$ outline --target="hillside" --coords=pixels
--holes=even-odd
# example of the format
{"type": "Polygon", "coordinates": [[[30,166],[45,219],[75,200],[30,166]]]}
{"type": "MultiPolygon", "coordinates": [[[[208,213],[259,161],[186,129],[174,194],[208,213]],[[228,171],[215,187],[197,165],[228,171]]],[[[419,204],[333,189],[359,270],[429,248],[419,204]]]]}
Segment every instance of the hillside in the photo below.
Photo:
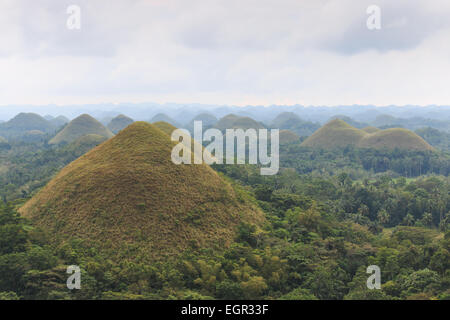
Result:
{"type": "Polygon", "coordinates": [[[292,112],[283,112],[278,115],[272,122],[271,126],[274,128],[279,128],[281,129],[290,128],[297,123],[302,121],[298,115],[292,112]]]}
{"type": "Polygon", "coordinates": [[[216,128],[222,131],[223,132],[227,129],[243,129],[245,130],[250,128],[255,129],[262,129],[266,127],[262,124],[263,123],[258,122],[251,118],[247,117],[238,116],[233,114],[230,114],[220,119],[214,126],[216,128]]]}
{"type": "Polygon", "coordinates": [[[361,130],[353,127],[341,120],[337,119],[329,122],[302,143],[302,146],[317,148],[330,149],[342,147],[350,145],[362,148],[385,149],[397,149],[420,151],[434,150],[426,141],[410,130],[400,128],[396,128],[381,130],[374,128],[368,127],[361,130]]]}
{"type": "Polygon", "coordinates": [[[279,139],[280,145],[283,145],[292,143],[300,141],[300,137],[296,134],[293,132],[289,130],[280,130],[279,135],[279,139]]]}
{"type": "Polygon", "coordinates": [[[52,242],[60,243],[68,239],[79,238],[85,240],[92,247],[98,248],[106,255],[124,258],[150,260],[178,254],[188,248],[223,248],[230,244],[235,236],[235,227],[242,221],[257,223],[264,221],[260,211],[243,198],[235,190],[207,165],[176,165],[171,162],[171,152],[174,144],[168,135],[153,125],[143,122],[135,122],[115,136],[68,165],[35,196],[20,209],[21,213],[52,234],[52,242]]]}
{"type": "Polygon", "coordinates": [[[415,131],[415,133],[419,135],[421,137],[428,143],[434,147],[445,151],[450,151],[450,133],[441,131],[438,130],[430,127],[425,127],[427,128],[422,128],[415,131]]]}
{"type": "Polygon", "coordinates": [[[167,115],[163,113],[158,113],[160,114],[156,114],[149,122],[151,123],[160,122],[166,122],[178,128],[182,127],[181,126],[177,121],[167,115]]]}
{"type": "Polygon", "coordinates": [[[367,133],[371,133],[369,134],[374,133],[380,131],[381,129],[371,126],[368,126],[361,129],[361,130],[366,132],[367,133]]]}
{"type": "Polygon", "coordinates": [[[105,127],[98,121],[92,117],[86,114],[83,114],[70,122],[70,123],[54,137],[49,141],[49,144],[53,144],[68,143],[72,142],[76,140],[80,137],[84,135],[91,134],[95,134],[103,136],[107,138],[112,138],[113,134],[110,130],[105,127]]]}
{"type": "Polygon", "coordinates": [[[218,121],[218,120],[215,116],[208,113],[201,113],[193,118],[193,119],[187,124],[186,129],[193,133],[194,125],[194,121],[202,121],[202,125],[204,130],[208,129],[214,126],[218,121]]]}
{"type": "Polygon", "coordinates": [[[134,120],[122,114],[114,118],[108,123],[107,128],[112,132],[115,134],[116,134],[134,122],[134,120]]]}
{"type": "Polygon", "coordinates": [[[433,150],[433,148],[424,140],[419,136],[413,132],[409,130],[400,128],[392,128],[379,131],[372,134],[369,134],[361,139],[358,146],[364,148],[387,149],[394,149],[396,148],[401,149],[422,151],[429,150],[433,150]]]}
{"type": "Polygon", "coordinates": [[[10,149],[11,146],[10,145],[6,139],[0,136],[0,150],[6,150],[10,149]]]}
{"type": "Polygon", "coordinates": [[[271,124],[271,128],[282,129],[289,130],[300,136],[309,136],[315,132],[316,130],[320,128],[319,124],[307,121],[302,120],[299,116],[292,112],[283,112],[274,119],[271,124]]]}
{"type": "Polygon", "coordinates": [[[70,122],[70,120],[66,117],[61,115],[57,117],[50,120],[49,121],[57,128],[58,128],[70,122]]]}
{"type": "Polygon", "coordinates": [[[55,128],[55,126],[44,118],[37,114],[33,113],[19,113],[18,115],[6,122],[0,124],[0,135],[7,137],[14,137],[23,135],[27,132],[37,130],[47,133],[52,132],[55,128]]]}
{"type": "Polygon", "coordinates": [[[320,148],[324,148],[326,149],[330,148],[341,147],[349,145],[357,145],[361,139],[366,133],[351,126],[339,119],[336,119],[331,121],[326,124],[305,140],[302,144],[303,146],[320,148]]]}

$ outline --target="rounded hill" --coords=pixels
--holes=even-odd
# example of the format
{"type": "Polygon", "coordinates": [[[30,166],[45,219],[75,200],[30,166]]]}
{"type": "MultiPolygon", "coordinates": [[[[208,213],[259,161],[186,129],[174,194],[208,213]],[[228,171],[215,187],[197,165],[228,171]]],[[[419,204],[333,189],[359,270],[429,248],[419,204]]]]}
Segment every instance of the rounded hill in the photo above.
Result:
{"type": "Polygon", "coordinates": [[[422,151],[433,150],[433,148],[424,140],[419,136],[413,132],[409,130],[401,128],[394,128],[390,129],[381,130],[372,134],[367,135],[362,138],[358,146],[364,148],[387,149],[405,149],[409,150],[422,151]]]}
{"type": "Polygon", "coordinates": [[[326,149],[330,149],[348,146],[350,145],[361,148],[386,149],[397,149],[417,151],[428,151],[433,149],[428,143],[415,133],[409,130],[401,128],[396,128],[381,130],[376,128],[368,127],[361,130],[353,127],[341,120],[336,119],[329,122],[302,143],[303,146],[326,149]]]}
{"type": "Polygon", "coordinates": [[[241,222],[262,223],[264,219],[260,210],[237,193],[232,186],[207,165],[174,165],[171,160],[171,152],[174,145],[169,136],[155,126],[144,122],[135,122],[122,131],[116,136],[93,149],[67,166],[38,193],[20,209],[22,215],[29,218],[52,235],[54,242],[61,243],[65,240],[76,238],[81,239],[110,256],[133,259],[157,259],[172,255],[176,255],[189,248],[224,248],[234,240],[236,227],[241,222]]]}
{"type": "Polygon", "coordinates": [[[366,132],[367,133],[371,134],[374,133],[375,133],[381,130],[382,129],[380,129],[376,127],[370,126],[368,126],[361,129],[361,130],[366,132]]]}
{"type": "Polygon", "coordinates": [[[45,133],[49,133],[55,131],[55,126],[49,121],[37,114],[33,113],[19,113],[18,115],[6,122],[0,124],[0,135],[8,138],[11,137],[15,137],[23,135],[30,131],[37,130],[45,133]]]}
{"type": "Polygon", "coordinates": [[[158,113],[149,121],[150,123],[161,122],[166,122],[178,128],[180,127],[180,124],[175,120],[167,115],[163,113],[158,113]]]}
{"type": "Polygon", "coordinates": [[[134,122],[134,120],[126,116],[121,114],[111,120],[107,126],[108,129],[115,134],[116,134],[134,122]]]}
{"type": "Polygon", "coordinates": [[[80,137],[84,135],[90,134],[94,134],[103,136],[107,138],[114,136],[112,132],[95,119],[87,114],[83,114],[70,122],[54,137],[49,141],[49,145],[50,144],[70,143],[76,140],[80,137]]]}
{"type": "Polygon", "coordinates": [[[289,130],[280,130],[279,135],[279,141],[281,145],[284,145],[297,142],[300,140],[300,137],[295,133],[289,130]]]}
{"type": "Polygon", "coordinates": [[[341,147],[349,145],[357,145],[362,137],[367,133],[351,126],[342,120],[336,119],[329,122],[323,126],[314,133],[309,137],[301,145],[309,147],[326,148],[330,148],[341,147]]]}
{"type": "Polygon", "coordinates": [[[263,124],[249,117],[242,116],[238,116],[233,114],[230,114],[220,119],[220,120],[213,126],[223,132],[227,129],[264,129],[265,127],[263,124]]]}

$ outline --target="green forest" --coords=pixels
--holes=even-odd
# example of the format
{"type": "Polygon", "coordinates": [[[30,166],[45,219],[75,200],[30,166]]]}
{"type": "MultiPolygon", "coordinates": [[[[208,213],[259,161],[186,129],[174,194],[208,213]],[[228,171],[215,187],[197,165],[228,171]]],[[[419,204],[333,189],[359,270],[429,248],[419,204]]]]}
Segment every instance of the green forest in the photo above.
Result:
{"type": "MultiPolygon", "coordinates": [[[[301,140],[281,146],[281,172],[275,176],[261,176],[256,165],[212,165],[213,169],[232,186],[241,202],[249,202],[261,209],[265,217],[264,224],[241,222],[236,226],[233,241],[227,248],[200,247],[194,241],[180,254],[151,262],[144,256],[137,255],[136,259],[115,259],[85,240],[74,237],[55,244],[46,230],[18,214],[17,210],[61,169],[100,142],[92,138],[55,147],[43,142],[12,142],[1,151],[2,165],[0,169],[1,192],[0,219],[0,299],[216,299],[349,300],[450,299],[450,158],[447,152],[365,149],[350,146],[332,150],[317,149],[301,146],[301,140]],[[68,290],[66,286],[68,265],[81,266],[82,290],[68,290]],[[366,285],[368,265],[381,267],[382,290],[369,290],[366,285]]],[[[199,220],[195,215],[182,223],[197,225],[199,220]]],[[[128,243],[123,250],[133,252],[138,244],[128,243]]]]}

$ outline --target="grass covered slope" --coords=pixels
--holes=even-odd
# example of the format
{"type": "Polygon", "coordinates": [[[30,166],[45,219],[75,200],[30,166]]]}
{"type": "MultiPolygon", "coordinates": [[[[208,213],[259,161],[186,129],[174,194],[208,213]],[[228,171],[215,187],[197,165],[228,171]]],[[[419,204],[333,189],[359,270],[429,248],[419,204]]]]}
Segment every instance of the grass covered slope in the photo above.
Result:
{"type": "Polygon", "coordinates": [[[112,132],[95,119],[87,114],[83,114],[73,120],[62,130],[54,137],[49,141],[49,144],[59,144],[64,142],[68,143],[72,142],[76,140],[80,137],[84,135],[90,134],[94,134],[110,138],[114,136],[112,132]]]}
{"type": "Polygon", "coordinates": [[[281,145],[289,144],[291,143],[298,142],[300,139],[300,137],[295,133],[289,130],[280,130],[279,133],[279,141],[281,145]]]}
{"type": "Polygon", "coordinates": [[[134,120],[126,116],[121,114],[111,120],[107,126],[108,129],[115,134],[122,130],[134,122],[134,120]]]}
{"type": "Polygon", "coordinates": [[[349,145],[357,145],[363,136],[365,136],[367,133],[351,126],[342,120],[336,119],[329,122],[323,126],[315,132],[302,143],[303,146],[328,149],[330,148],[341,147],[349,145]]]}
{"type": "Polygon", "coordinates": [[[371,134],[374,133],[375,133],[381,130],[381,129],[371,126],[368,126],[361,129],[361,130],[371,134]]]}
{"type": "Polygon", "coordinates": [[[53,235],[52,241],[59,243],[72,238],[79,238],[108,255],[122,258],[143,259],[156,259],[168,255],[175,255],[190,247],[198,248],[225,247],[231,243],[235,235],[235,227],[241,222],[260,223],[264,219],[260,211],[255,207],[207,165],[174,165],[171,160],[172,143],[168,135],[153,125],[143,122],[136,122],[122,131],[115,137],[100,145],[67,166],[37,194],[20,209],[22,215],[31,219],[53,235]]]}
{"type": "Polygon", "coordinates": [[[163,113],[158,113],[149,121],[150,123],[161,122],[166,122],[176,127],[181,127],[179,123],[175,120],[167,115],[163,113]]]}
{"type": "Polygon", "coordinates": [[[37,130],[47,133],[52,132],[55,128],[55,126],[44,118],[37,114],[33,113],[19,113],[18,115],[6,122],[0,124],[0,135],[8,138],[11,137],[15,137],[23,135],[28,131],[37,130]]]}
{"type": "Polygon", "coordinates": [[[216,128],[223,132],[227,129],[264,129],[265,127],[263,124],[249,117],[238,116],[231,114],[220,119],[214,126],[216,128]]]}
{"type": "Polygon", "coordinates": [[[415,133],[409,130],[400,128],[396,128],[381,130],[375,130],[370,127],[365,128],[361,130],[353,127],[341,120],[337,119],[329,122],[319,129],[302,143],[302,146],[317,148],[328,149],[343,147],[350,145],[361,148],[386,149],[398,149],[416,151],[428,151],[433,149],[428,143],[415,133]]]}
{"type": "Polygon", "coordinates": [[[421,151],[434,150],[428,143],[415,133],[409,130],[400,128],[394,128],[390,129],[387,129],[376,132],[363,137],[360,142],[358,146],[364,148],[387,149],[396,149],[394,148],[421,151]]]}

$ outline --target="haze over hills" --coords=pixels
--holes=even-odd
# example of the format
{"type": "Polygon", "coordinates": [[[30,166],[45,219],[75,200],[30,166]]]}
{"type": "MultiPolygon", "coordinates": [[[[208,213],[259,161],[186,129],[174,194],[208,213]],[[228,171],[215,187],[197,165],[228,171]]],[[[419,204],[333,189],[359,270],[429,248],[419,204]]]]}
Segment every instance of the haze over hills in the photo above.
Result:
{"type": "Polygon", "coordinates": [[[159,122],[166,122],[178,128],[182,126],[176,121],[167,115],[163,113],[160,113],[156,115],[148,122],[152,123],[159,122]]]}
{"type": "Polygon", "coordinates": [[[121,114],[111,120],[107,126],[108,129],[115,134],[122,130],[132,123],[134,122],[134,120],[122,114],[121,114]]]}
{"type": "Polygon", "coordinates": [[[441,131],[438,130],[430,127],[427,127],[416,130],[415,133],[422,137],[425,140],[431,145],[441,150],[445,150],[450,151],[450,133],[441,131]]]}
{"type": "Polygon", "coordinates": [[[218,119],[213,115],[209,113],[202,113],[197,115],[188,123],[188,127],[193,129],[194,121],[202,121],[203,127],[205,128],[209,128],[215,125],[218,121],[218,119]]]}
{"type": "Polygon", "coordinates": [[[66,167],[37,194],[20,209],[21,213],[32,220],[39,226],[50,232],[53,242],[61,243],[64,239],[77,238],[83,239],[109,255],[132,259],[156,259],[171,255],[175,255],[190,247],[213,248],[223,248],[230,244],[235,235],[235,228],[240,222],[245,221],[260,224],[264,219],[260,211],[246,200],[238,196],[231,185],[225,181],[207,165],[176,165],[172,163],[170,154],[174,144],[168,135],[153,125],[143,122],[136,122],[121,131],[118,135],[95,148],[66,167]]]}
{"type": "Polygon", "coordinates": [[[216,128],[223,132],[227,129],[245,129],[243,130],[250,129],[263,129],[266,127],[262,123],[258,122],[252,118],[239,116],[233,114],[229,114],[218,121],[214,126],[216,128]]]}
{"type": "Polygon", "coordinates": [[[410,150],[425,151],[429,151],[434,150],[428,143],[415,133],[409,130],[401,128],[392,128],[378,131],[374,133],[365,135],[358,144],[358,147],[364,148],[385,149],[401,149],[410,150]]]}
{"type": "Polygon", "coordinates": [[[6,139],[0,136],[0,150],[6,150],[10,149],[11,146],[10,145],[6,139]]]}
{"type": "Polygon", "coordinates": [[[300,137],[295,133],[289,130],[280,130],[279,135],[279,141],[280,145],[288,144],[298,142],[300,141],[300,137]]]}
{"type": "Polygon", "coordinates": [[[343,147],[350,145],[363,148],[386,149],[393,149],[418,150],[422,151],[429,150],[433,150],[433,148],[419,136],[410,130],[397,128],[382,130],[376,130],[368,128],[361,130],[353,127],[338,118],[329,122],[314,133],[303,142],[302,146],[317,148],[328,149],[343,147]],[[371,130],[373,133],[366,132],[371,130]]]}
{"type": "Polygon", "coordinates": [[[11,137],[24,136],[28,131],[38,130],[44,133],[49,133],[55,130],[55,126],[44,118],[37,114],[33,113],[19,113],[18,115],[6,122],[0,124],[0,134],[6,138],[11,137]]]}
{"type": "Polygon", "coordinates": [[[60,127],[70,122],[70,120],[66,117],[61,115],[57,117],[49,120],[56,128],[60,127]]]}
{"type": "Polygon", "coordinates": [[[80,116],[73,120],[69,123],[54,137],[49,141],[49,144],[53,144],[68,143],[72,142],[76,140],[80,137],[84,135],[91,134],[95,134],[103,136],[107,138],[110,138],[115,135],[108,129],[104,126],[98,121],[89,115],[85,114],[80,116]]]}
{"type": "Polygon", "coordinates": [[[283,112],[278,115],[271,123],[271,128],[285,129],[293,132],[300,136],[309,136],[319,128],[320,128],[320,124],[302,120],[298,115],[292,112],[283,112]]]}

